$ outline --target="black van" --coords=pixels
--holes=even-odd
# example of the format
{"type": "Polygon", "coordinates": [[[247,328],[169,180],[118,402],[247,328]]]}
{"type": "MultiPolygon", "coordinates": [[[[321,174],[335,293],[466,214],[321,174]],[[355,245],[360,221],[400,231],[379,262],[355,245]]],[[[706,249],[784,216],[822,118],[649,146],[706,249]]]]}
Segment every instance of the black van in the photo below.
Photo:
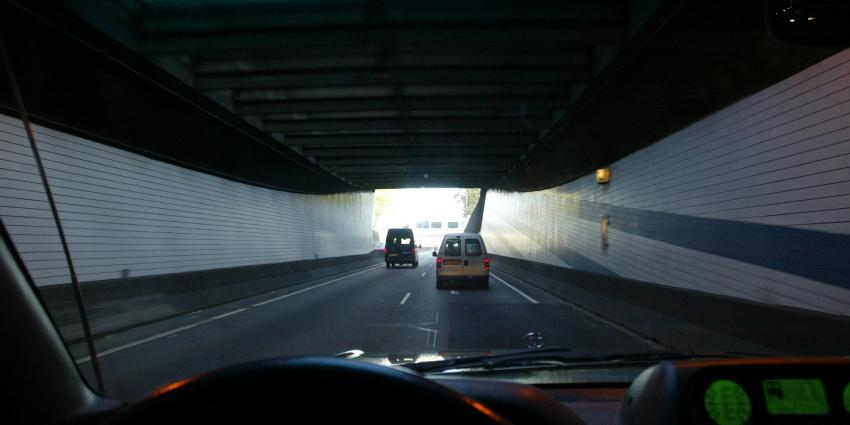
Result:
{"type": "Polygon", "coordinates": [[[394,267],[398,264],[411,264],[414,268],[418,266],[418,261],[416,253],[416,248],[412,229],[406,228],[396,228],[388,230],[384,249],[386,266],[387,268],[394,267]]]}

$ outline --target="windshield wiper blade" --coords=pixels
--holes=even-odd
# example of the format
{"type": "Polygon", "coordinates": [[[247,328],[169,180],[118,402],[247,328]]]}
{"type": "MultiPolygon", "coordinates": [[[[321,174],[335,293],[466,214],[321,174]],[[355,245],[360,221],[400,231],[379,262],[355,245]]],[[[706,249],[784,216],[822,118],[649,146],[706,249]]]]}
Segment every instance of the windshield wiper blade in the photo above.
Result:
{"type": "Polygon", "coordinates": [[[550,348],[495,355],[471,357],[402,365],[418,372],[437,372],[452,369],[466,369],[477,368],[490,369],[509,368],[525,366],[545,366],[552,367],[593,363],[598,364],[627,364],[652,363],[668,360],[684,360],[698,358],[729,358],[752,357],[774,357],[778,354],[768,353],[723,351],[719,352],[661,351],[638,352],[596,356],[582,356],[570,355],[570,350],[561,348],[550,348]]]}
{"type": "Polygon", "coordinates": [[[420,372],[436,371],[454,368],[481,367],[492,368],[507,363],[511,363],[519,361],[563,360],[569,358],[570,349],[554,347],[549,348],[515,352],[503,354],[479,356],[465,357],[428,362],[405,364],[404,367],[420,372]]]}

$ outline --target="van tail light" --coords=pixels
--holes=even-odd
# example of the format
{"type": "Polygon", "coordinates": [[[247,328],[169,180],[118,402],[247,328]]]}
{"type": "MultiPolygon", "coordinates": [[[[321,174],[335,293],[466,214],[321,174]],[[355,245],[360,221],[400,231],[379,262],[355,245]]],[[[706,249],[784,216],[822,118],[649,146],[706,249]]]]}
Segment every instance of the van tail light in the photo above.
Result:
{"type": "Polygon", "coordinates": [[[416,254],[416,249],[414,246],[412,249],[412,254],[416,255],[414,254],[416,254]]]}
{"type": "Polygon", "coordinates": [[[384,248],[384,250],[383,250],[385,254],[388,253],[388,248],[384,248]]]}
{"type": "Polygon", "coordinates": [[[443,261],[444,260],[440,257],[438,257],[436,261],[436,266],[437,270],[441,270],[443,261]]]}
{"type": "Polygon", "coordinates": [[[485,271],[489,271],[490,267],[490,261],[488,257],[485,257],[484,260],[484,267],[485,271]]]}

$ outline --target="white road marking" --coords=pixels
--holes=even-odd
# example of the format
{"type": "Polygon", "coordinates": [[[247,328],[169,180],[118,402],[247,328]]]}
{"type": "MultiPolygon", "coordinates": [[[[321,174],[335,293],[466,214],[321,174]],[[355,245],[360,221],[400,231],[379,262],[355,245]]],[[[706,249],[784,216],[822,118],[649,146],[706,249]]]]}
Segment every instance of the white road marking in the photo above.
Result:
{"type": "Polygon", "coordinates": [[[426,332],[426,346],[430,346],[434,350],[436,346],[438,332],[439,312],[435,312],[435,316],[434,327],[433,329],[420,326],[417,326],[416,329],[422,331],[426,332]]]}
{"type": "MultiPolygon", "coordinates": [[[[599,314],[595,313],[562,298],[558,298],[559,301],[579,312],[582,313],[591,318],[599,321],[608,326],[618,330],[628,335],[641,340],[654,349],[670,349],[646,336],[632,330],[599,314]]],[[[517,289],[492,274],[490,275],[518,292],[520,292],[517,289]]]]}
{"type": "Polygon", "coordinates": [[[562,299],[561,301],[571,308],[584,314],[591,318],[599,321],[608,326],[618,330],[632,337],[643,341],[654,349],[670,349],[647,337],[605,317],[587,310],[580,306],[568,301],[562,299]]]}
{"type": "MultiPolygon", "coordinates": [[[[211,322],[219,319],[237,314],[247,310],[247,308],[242,308],[213,317],[199,322],[174,329],[123,345],[98,353],[98,357],[102,358],[107,355],[159,339],[211,322]]],[[[76,360],[76,364],[80,364],[91,360],[91,358],[87,356],[76,360]]]]}
{"type": "Polygon", "coordinates": [[[427,275],[427,272],[423,272],[421,276],[424,277],[427,275]]]}
{"type": "MultiPolygon", "coordinates": [[[[242,312],[248,310],[248,308],[242,308],[222,314],[188,325],[180,327],[126,344],[98,353],[98,356],[101,357],[159,339],[187,330],[197,327],[210,322],[234,315],[242,312]]],[[[263,305],[286,298],[348,278],[380,268],[382,264],[361,271],[337,278],[306,288],[275,298],[251,305],[251,307],[255,307],[263,305]]],[[[88,356],[75,360],[76,364],[82,364],[92,359],[88,356]]]]}
{"type": "Polygon", "coordinates": [[[436,347],[438,328],[439,330],[439,311],[437,311],[436,313],[435,311],[434,337],[432,345],[432,349],[436,347]]]}
{"type": "Polygon", "coordinates": [[[337,278],[306,288],[281,296],[277,297],[254,304],[252,304],[252,307],[255,307],[267,304],[309,291],[310,290],[325,286],[338,281],[344,279],[351,277],[374,270],[381,267],[375,267],[368,269],[355,273],[337,278]]]}
{"type": "Polygon", "coordinates": [[[538,301],[526,294],[507,282],[491,273],[490,272],[490,276],[494,278],[508,287],[529,301],[534,304],[538,304],[538,301]]]}
{"type": "Polygon", "coordinates": [[[399,304],[401,305],[405,304],[405,303],[408,299],[410,297],[411,293],[407,293],[400,302],[399,304]]]}
{"type": "Polygon", "coordinates": [[[453,295],[459,295],[459,292],[456,290],[452,290],[449,292],[453,295]]]}
{"type": "Polygon", "coordinates": [[[210,319],[206,319],[210,321],[219,319],[233,315],[244,311],[248,310],[248,308],[242,308],[230,312],[215,316],[210,319]]]}

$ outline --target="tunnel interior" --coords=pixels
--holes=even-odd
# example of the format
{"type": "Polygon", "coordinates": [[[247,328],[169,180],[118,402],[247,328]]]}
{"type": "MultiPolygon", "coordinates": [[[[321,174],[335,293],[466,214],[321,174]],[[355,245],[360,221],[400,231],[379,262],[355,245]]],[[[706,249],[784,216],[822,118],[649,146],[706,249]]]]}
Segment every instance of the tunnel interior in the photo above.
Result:
{"type": "MultiPolygon", "coordinates": [[[[359,347],[380,352],[518,349],[529,330],[549,335],[550,343],[618,351],[630,348],[820,354],[850,349],[846,340],[836,341],[835,332],[850,332],[850,129],[850,49],[781,43],[765,30],[763,2],[614,0],[563,2],[470,1],[466,2],[296,1],[275,3],[226,1],[96,0],[49,3],[0,2],[3,62],[0,72],[0,218],[57,325],[88,378],[93,373],[69,264],[87,301],[92,335],[110,357],[167,323],[180,330],[193,317],[241,319],[279,301],[289,307],[250,332],[228,334],[228,344],[246,348],[226,360],[293,353],[292,346],[326,354],[359,347]],[[381,244],[389,227],[410,227],[438,251],[445,230],[474,234],[485,243],[490,279],[488,291],[435,290],[437,260],[429,248],[414,254],[422,266],[393,272],[381,244]],[[465,196],[460,212],[439,216],[421,209],[413,220],[380,222],[381,190],[413,189],[456,190],[465,196]],[[279,322],[303,324],[311,332],[277,335],[279,322]],[[252,334],[281,337],[266,345],[252,334]]],[[[149,377],[134,368],[135,385],[114,377],[106,387],[131,399],[181,368],[155,355],[164,373],[149,377]]],[[[214,336],[198,334],[202,347],[217,348],[214,336]]],[[[222,366],[223,359],[205,358],[195,368],[222,366]]]]}

